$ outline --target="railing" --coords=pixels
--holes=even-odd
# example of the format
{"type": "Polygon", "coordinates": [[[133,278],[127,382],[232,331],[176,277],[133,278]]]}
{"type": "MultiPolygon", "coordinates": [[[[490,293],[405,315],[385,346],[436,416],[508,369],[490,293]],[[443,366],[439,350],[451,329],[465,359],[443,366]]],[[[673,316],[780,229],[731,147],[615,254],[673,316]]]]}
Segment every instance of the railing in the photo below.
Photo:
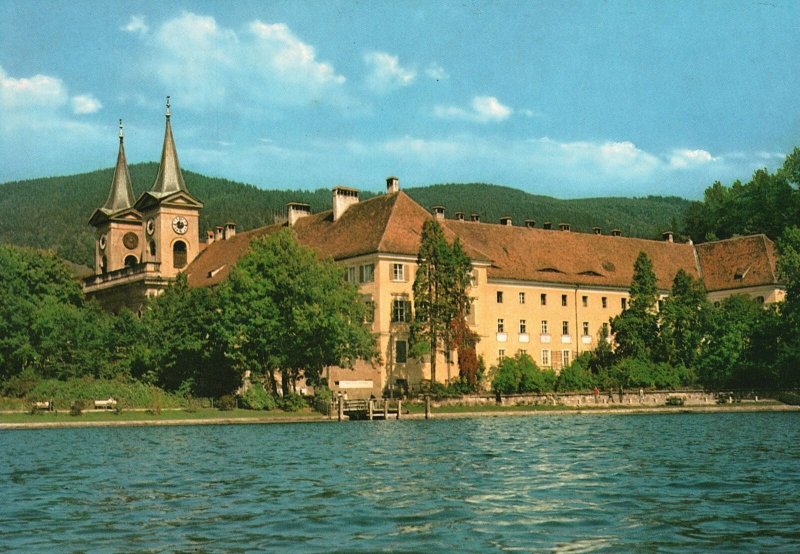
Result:
{"type": "Polygon", "coordinates": [[[103,274],[95,275],[88,277],[84,280],[84,286],[90,287],[127,278],[136,276],[140,274],[155,273],[159,272],[160,262],[142,262],[103,274]]]}

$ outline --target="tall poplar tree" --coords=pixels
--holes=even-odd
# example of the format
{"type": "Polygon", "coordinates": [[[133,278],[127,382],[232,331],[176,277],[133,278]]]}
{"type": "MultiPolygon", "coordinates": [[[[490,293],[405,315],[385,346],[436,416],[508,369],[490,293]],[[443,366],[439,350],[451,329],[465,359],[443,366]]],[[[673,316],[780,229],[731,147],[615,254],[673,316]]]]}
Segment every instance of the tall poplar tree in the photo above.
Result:
{"type": "Polygon", "coordinates": [[[627,307],[623,312],[612,319],[611,326],[617,346],[616,353],[621,357],[652,359],[653,355],[657,348],[659,337],[656,311],[657,297],[656,278],[651,260],[645,252],[640,252],[634,265],[634,272],[630,289],[630,300],[627,307]]]}
{"type": "Polygon", "coordinates": [[[437,353],[440,347],[449,353],[460,345],[464,327],[461,323],[468,313],[470,300],[467,293],[471,280],[471,262],[457,239],[452,245],[448,245],[441,226],[434,220],[428,220],[423,224],[420,249],[418,253],[417,270],[413,287],[414,299],[414,317],[411,327],[412,352],[418,356],[429,354],[431,362],[431,381],[436,384],[437,353]]]}

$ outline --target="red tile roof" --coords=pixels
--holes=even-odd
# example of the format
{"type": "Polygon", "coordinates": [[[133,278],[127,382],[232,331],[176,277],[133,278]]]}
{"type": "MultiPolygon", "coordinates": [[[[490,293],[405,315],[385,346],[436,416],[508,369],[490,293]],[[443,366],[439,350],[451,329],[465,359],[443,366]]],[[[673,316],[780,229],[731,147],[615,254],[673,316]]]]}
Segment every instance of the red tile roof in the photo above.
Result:
{"type": "Polygon", "coordinates": [[[725,290],[765,285],[778,285],[780,282],[777,275],[775,245],[769,238],[762,234],[735,238],[699,244],[696,248],[706,288],[710,291],[725,290]]]}
{"type": "MultiPolygon", "coordinates": [[[[574,285],[628,288],[632,279],[634,262],[642,250],[652,259],[659,289],[668,290],[676,273],[681,268],[696,278],[703,274],[708,290],[716,290],[776,283],[774,248],[771,241],[762,235],[699,245],[677,243],[472,222],[446,220],[442,222],[448,240],[459,237],[467,253],[473,260],[491,263],[488,272],[490,278],[574,285]]],[[[377,196],[351,206],[334,222],[331,211],[306,216],[296,222],[292,230],[299,242],[314,249],[322,256],[338,260],[376,253],[417,256],[423,223],[433,216],[403,192],[377,196]]],[[[278,231],[283,225],[274,225],[234,235],[230,239],[211,243],[186,270],[190,286],[215,285],[226,278],[231,268],[248,249],[251,239],[278,231]]]]}

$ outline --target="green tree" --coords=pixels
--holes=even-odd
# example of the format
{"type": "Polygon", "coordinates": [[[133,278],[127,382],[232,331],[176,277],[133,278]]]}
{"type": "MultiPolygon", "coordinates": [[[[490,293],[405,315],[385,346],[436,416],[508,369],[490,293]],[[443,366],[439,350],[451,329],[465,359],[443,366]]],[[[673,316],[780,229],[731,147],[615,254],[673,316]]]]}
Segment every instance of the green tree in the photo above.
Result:
{"type": "Polygon", "coordinates": [[[411,342],[413,355],[429,354],[431,366],[431,381],[436,384],[437,354],[441,347],[449,354],[453,348],[467,343],[470,339],[464,321],[468,313],[470,300],[467,293],[471,277],[471,262],[457,239],[452,246],[448,244],[441,226],[434,220],[428,220],[423,225],[420,248],[417,261],[418,265],[413,286],[414,300],[414,317],[411,327],[411,342]]]}
{"type": "Polygon", "coordinates": [[[284,395],[288,396],[301,376],[311,383],[318,383],[324,367],[334,365],[351,368],[356,359],[372,359],[377,356],[374,337],[363,324],[367,309],[355,286],[343,281],[341,268],[331,260],[319,260],[313,250],[298,245],[289,229],[253,241],[250,252],[241,259],[220,291],[225,324],[223,328],[228,352],[240,372],[249,369],[270,379],[273,392],[278,392],[273,373],[279,370],[284,395]]]}
{"type": "Polygon", "coordinates": [[[701,345],[706,335],[708,326],[707,321],[709,307],[705,288],[701,281],[694,279],[681,268],[674,278],[670,297],[665,300],[663,309],[660,313],[660,333],[663,352],[662,357],[671,364],[689,367],[694,367],[701,345]]]}
{"type": "Polygon", "coordinates": [[[644,252],[640,252],[634,265],[634,272],[630,290],[630,300],[626,309],[620,314],[612,319],[611,326],[617,346],[616,353],[618,357],[650,359],[657,350],[658,342],[658,322],[656,312],[657,294],[656,279],[651,260],[644,252]]]}
{"type": "MultiPolygon", "coordinates": [[[[777,352],[777,363],[781,381],[784,386],[800,386],[800,339],[797,332],[800,327],[800,228],[793,226],[786,229],[778,244],[779,255],[778,268],[782,279],[786,287],[785,299],[779,309],[781,329],[777,352]]],[[[800,159],[800,153],[796,149],[794,153],[800,159]]]]}

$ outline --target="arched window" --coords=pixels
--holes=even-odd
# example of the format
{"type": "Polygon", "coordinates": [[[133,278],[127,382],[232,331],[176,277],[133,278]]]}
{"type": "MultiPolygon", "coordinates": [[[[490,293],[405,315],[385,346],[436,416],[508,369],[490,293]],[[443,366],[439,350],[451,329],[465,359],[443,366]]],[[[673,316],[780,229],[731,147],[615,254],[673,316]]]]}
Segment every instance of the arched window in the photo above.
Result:
{"type": "Polygon", "coordinates": [[[100,265],[101,273],[103,274],[107,273],[107,258],[106,256],[102,256],[100,265]]]}
{"type": "Polygon", "coordinates": [[[187,249],[186,244],[182,241],[176,241],[173,246],[173,264],[174,268],[184,268],[187,264],[187,249]]]}
{"type": "Polygon", "coordinates": [[[136,265],[138,262],[137,257],[133,255],[129,255],[125,257],[124,263],[125,267],[130,267],[136,265]]]}
{"type": "Polygon", "coordinates": [[[149,242],[149,250],[150,256],[155,257],[156,255],[156,245],[155,241],[151,239],[149,242]]]}

